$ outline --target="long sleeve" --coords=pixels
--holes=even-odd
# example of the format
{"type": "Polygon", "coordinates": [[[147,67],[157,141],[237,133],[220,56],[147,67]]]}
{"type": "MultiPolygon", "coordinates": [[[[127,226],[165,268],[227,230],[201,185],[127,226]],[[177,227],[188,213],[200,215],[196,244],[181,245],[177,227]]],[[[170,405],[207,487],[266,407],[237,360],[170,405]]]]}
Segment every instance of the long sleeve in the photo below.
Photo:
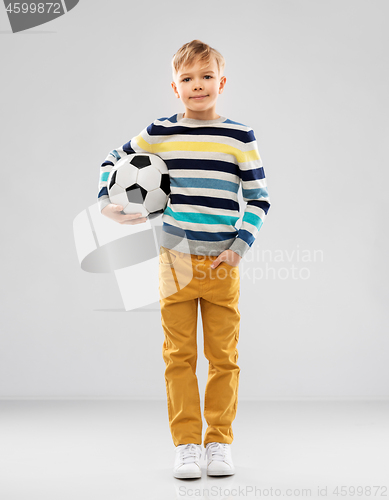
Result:
{"type": "Polygon", "coordinates": [[[152,136],[153,132],[154,122],[147,127],[144,128],[140,134],[134,137],[124,145],[113,150],[108,154],[105,160],[101,165],[98,186],[98,200],[100,212],[109,204],[111,203],[108,196],[107,183],[110,172],[119,160],[125,156],[136,153],[146,153],[144,152],[152,153],[154,152],[153,141],[155,137],[152,136]]]}
{"type": "Polygon", "coordinates": [[[261,159],[258,150],[258,145],[253,130],[251,129],[247,131],[244,142],[236,155],[239,167],[243,199],[247,204],[244,213],[241,226],[238,231],[238,235],[232,244],[229,249],[237,253],[242,257],[246,254],[254,242],[259,230],[264,222],[270,206],[270,198],[268,192],[265,174],[261,159]]]}

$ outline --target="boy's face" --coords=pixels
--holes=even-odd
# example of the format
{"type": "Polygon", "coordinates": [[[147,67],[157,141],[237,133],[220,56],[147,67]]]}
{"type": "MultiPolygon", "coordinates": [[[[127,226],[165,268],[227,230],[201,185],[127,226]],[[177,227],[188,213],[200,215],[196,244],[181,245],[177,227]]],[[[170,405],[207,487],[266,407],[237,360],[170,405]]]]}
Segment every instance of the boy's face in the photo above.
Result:
{"type": "Polygon", "coordinates": [[[222,93],[226,82],[226,76],[220,77],[216,61],[212,59],[209,65],[201,69],[204,62],[196,61],[193,65],[180,68],[175,80],[171,84],[176,96],[181,99],[185,107],[185,117],[190,118],[207,120],[218,118],[215,108],[218,95],[222,93]],[[197,99],[196,96],[205,96],[197,99]]]}

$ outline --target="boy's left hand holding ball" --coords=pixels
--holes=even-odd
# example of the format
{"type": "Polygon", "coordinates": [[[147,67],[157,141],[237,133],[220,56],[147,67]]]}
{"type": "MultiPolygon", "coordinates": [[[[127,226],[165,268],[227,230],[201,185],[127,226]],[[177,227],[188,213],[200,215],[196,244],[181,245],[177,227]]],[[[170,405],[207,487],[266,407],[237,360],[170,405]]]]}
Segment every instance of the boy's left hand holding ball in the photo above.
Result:
{"type": "Polygon", "coordinates": [[[236,267],[234,266],[238,266],[242,258],[241,256],[240,256],[235,252],[231,250],[227,249],[227,250],[223,251],[213,262],[210,267],[212,268],[216,268],[221,262],[225,262],[231,266],[236,267]]]}

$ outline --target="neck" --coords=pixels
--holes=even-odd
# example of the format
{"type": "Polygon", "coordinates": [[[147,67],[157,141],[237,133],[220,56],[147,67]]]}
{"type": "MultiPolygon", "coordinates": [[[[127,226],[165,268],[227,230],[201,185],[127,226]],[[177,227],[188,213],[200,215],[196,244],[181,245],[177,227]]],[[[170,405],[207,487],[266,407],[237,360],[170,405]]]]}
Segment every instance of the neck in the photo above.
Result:
{"type": "Polygon", "coordinates": [[[183,118],[187,118],[201,120],[212,120],[220,118],[220,116],[213,110],[201,112],[194,112],[191,110],[186,110],[184,114],[183,113],[183,118]]]}

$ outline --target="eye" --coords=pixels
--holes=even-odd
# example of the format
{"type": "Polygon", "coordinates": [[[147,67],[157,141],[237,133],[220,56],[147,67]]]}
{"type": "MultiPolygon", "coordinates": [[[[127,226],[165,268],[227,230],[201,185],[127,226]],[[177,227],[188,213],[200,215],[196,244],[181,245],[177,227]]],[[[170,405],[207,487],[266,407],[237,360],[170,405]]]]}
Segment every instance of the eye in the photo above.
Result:
{"type": "MultiPolygon", "coordinates": [[[[205,75],[204,78],[207,78],[208,76],[209,79],[214,78],[210,75],[205,75]]],[[[191,79],[188,77],[185,78],[181,81],[186,82],[184,81],[191,79]]]]}

